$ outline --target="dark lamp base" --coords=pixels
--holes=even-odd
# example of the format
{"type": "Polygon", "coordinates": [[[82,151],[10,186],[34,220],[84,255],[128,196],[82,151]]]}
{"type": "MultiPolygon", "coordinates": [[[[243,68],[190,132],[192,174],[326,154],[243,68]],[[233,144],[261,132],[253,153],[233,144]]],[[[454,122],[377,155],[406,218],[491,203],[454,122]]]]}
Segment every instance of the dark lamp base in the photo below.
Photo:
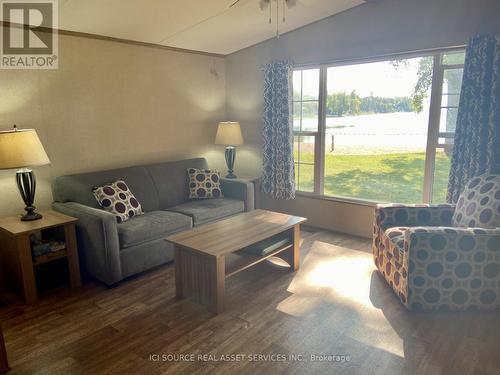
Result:
{"type": "Polygon", "coordinates": [[[233,172],[234,168],[234,164],[236,155],[236,151],[235,147],[231,146],[227,146],[225,150],[225,158],[228,170],[228,174],[224,177],[228,178],[233,179],[237,177],[233,172]]]}
{"type": "Polygon", "coordinates": [[[35,207],[33,204],[35,196],[36,180],[34,174],[31,170],[25,168],[20,170],[16,174],[16,179],[19,190],[23,200],[26,206],[25,208],[26,214],[21,217],[21,221],[31,221],[41,219],[42,215],[36,212],[35,211],[35,207]]]}
{"type": "Polygon", "coordinates": [[[43,217],[40,213],[34,212],[34,209],[36,208],[32,207],[33,210],[30,211],[28,211],[27,207],[26,209],[28,212],[26,214],[21,217],[21,221],[32,221],[41,219],[43,217]]]}

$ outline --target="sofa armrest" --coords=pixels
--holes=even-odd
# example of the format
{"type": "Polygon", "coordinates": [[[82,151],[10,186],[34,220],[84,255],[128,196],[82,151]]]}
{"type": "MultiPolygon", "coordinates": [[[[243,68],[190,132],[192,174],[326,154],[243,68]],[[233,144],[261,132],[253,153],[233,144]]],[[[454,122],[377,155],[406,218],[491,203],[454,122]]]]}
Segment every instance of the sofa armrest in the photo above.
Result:
{"type": "Polygon", "coordinates": [[[398,205],[394,204],[386,205],[378,204],[375,209],[375,225],[385,230],[390,227],[397,226],[450,226],[455,209],[455,205],[447,204],[430,205],[426,204],[410,205],[398,205]]]}
{"type": "Polygon", "coordinates": [[[113,214],[103,210],[90,207],[74,202],[65,202],[67,203],[53,202],[53,209],[62,213],[78,218],[79,220],[76,224],[76,229],[80,255],[85,265],[87,273],[109,285],[116,283],[122,279],[119,242],[116,218],[113,214]]]}
{"type": "Polygon", "coordinates": [[[253,182],[248,181],[240,179],[235,179],[221,178],[221,188],[224,196],[231,198],[243,200],[245,205],[245,211],[252,211],[255,207],[255,197],[254,186],[253,182]]]}

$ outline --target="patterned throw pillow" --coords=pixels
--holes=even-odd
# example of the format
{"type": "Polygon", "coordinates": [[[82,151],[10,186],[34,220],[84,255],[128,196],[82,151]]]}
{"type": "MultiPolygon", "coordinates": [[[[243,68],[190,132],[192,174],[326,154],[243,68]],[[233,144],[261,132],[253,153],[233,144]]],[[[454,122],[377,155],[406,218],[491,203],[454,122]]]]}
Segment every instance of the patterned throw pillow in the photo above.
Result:
{"type": "Polygon", "coordinates": [[[479,227],[492,229],[500,226],[500,175],[488,174],[483,175],[473,178],[467,185],[464,191],[459,197],[453,217],[453,225],[459,227],[479,227]]]}
{"type": "Polygon", "coordinates": [[[118,180],[117,181],[103,186],[94,188],[93,193],[98,202],[103,209],[112,213],[116,216],[118,223],[122,223],[135,216],[142,215],[143,211],[141,205],[130,190],[124,180],[118,180]]]}
{"type": "Polygon", "coordinates": [[[188,168],[189,182],[189,199],[200,199],[219,198],[223,196],[220,186],[220,174],[218,170],[200,169],[192,168],[188,168]]]}

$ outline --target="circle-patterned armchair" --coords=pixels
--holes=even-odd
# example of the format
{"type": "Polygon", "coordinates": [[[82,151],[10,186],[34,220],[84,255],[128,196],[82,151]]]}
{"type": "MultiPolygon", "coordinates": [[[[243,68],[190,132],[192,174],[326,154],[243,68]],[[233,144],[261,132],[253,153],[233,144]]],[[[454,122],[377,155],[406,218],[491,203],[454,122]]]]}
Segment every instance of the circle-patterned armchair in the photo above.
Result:
{"type": "Polygon", "coordinates": [[[500,175],[485,174],[472,179],[460,196],[456,206],[447,204],[435,205],[380,205],[376,206],[373,239],[373,255],[376,266],[405,306],[410,309],[419,309],[432,310],[436,309],[463,310],[470,308],[483,309],[494,309],[500,306],[500,175]]]}

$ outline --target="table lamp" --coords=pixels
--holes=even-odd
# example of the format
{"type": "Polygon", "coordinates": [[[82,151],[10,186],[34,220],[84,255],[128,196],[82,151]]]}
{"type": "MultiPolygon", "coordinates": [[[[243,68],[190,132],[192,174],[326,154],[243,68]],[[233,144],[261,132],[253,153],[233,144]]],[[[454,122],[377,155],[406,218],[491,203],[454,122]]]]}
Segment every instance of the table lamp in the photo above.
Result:
{"type": "Polygon", "coordinates": [[[0,131],[0,169],[11,169],[20,168],[16,173],[17,184],[23,200],[26,206],[25,208],[26,214],[21,217],[21,221],[30,221],[42,218],[41,214],[35,212],[34,200],[35,196],[36,182],[35,176],[32,170],[27,168],[28,167],[50,164],[50,161],[45,151],[35,130],[33,129],[17,129],[15,124],[12,130],[4,131],[0,131]]]}
{"type": "Polygon", "coordinates": [[[236,146],[243,144],[243,139],[239,122],[219,122],[215,142],[215,144],[220,145],[226,145],[225,153],[225,157],[228,170],[228,174],[224,177],[229,178],[236,178],[237,176],[233,173],[234,169],[234,165],[236,153],[235,145],[236,146]]]}

